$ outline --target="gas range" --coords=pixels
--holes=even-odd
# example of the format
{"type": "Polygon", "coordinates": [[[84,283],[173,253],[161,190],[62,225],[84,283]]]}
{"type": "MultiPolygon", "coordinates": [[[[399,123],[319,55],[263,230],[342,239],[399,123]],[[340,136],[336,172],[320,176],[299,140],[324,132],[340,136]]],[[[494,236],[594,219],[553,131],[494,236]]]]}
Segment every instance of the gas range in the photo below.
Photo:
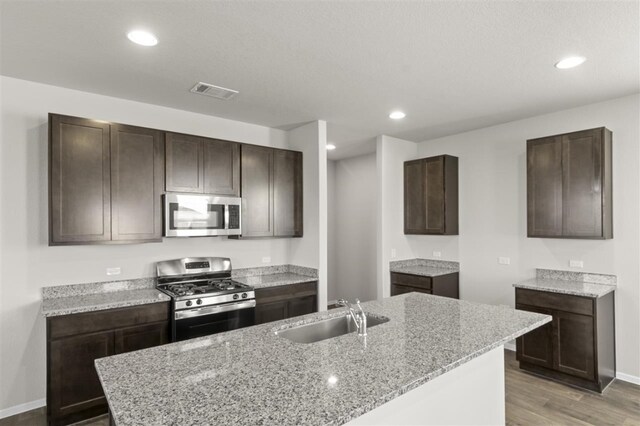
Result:
{"type": "Polygon", "coordinates": [[[254,323],[255,293],[253,287],[231,280],[231,262],[229,258],[211,257],[187,258],[157,262],[158,289],[171,296],[173,314],[172,341],[182,340],[251,325],[254,323]]]}

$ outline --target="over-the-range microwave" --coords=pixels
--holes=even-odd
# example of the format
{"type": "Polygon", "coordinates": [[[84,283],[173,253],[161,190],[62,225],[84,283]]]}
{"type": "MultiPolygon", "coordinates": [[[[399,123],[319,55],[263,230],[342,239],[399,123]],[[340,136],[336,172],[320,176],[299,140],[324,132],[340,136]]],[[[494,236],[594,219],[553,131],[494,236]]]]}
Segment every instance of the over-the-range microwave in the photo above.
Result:
{"type": "Polygon", "coordinates": [[[241,198],[210,195],[174,193],[166,193],[164,197],[164,236],[169,237],[223,236],[228,235],[241,235],[241,198]]]}

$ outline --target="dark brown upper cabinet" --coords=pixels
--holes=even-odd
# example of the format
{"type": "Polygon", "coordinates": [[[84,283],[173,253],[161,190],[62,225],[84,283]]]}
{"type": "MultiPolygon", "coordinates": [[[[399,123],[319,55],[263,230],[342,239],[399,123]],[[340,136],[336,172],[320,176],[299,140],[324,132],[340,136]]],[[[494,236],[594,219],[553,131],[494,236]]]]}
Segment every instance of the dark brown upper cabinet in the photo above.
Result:
{"type": "Polygon", "coordinates": [[[138,127],[112,124],[94,120],[50,114],[49,120],[50,130],[50,187],[49,219],[50,223],[50,245],[161,241],[162,233],[161,196],[162,192],[164,152],[161,132],[138,127]]]}
{"type": "Polygon", "coordinates": [[[162,236],[162,210],[161,197],[163,190],[164,174],[162,132],[155,130],[124,125],[114,124],[111,128],[111,181],[112,241],[160,240],[162,236]]]}
{"type": "Polygon", "coordinates": [[[243,210],[242,223],[242,237],[297,237],[302,236],[302,154],[298,152],[276,149],[261,146],[243,145],[241,151],[242,197],[243,210]]]}
{"type": "Polygon", "coordinates": [[[458,235],[458,158],[450,155],[443,155],[432,157],[404,162],[404,234],[458,235]]]}
{"type": "Polygon", "coordinates": [[[177,192],[205,193],[209,194],[238,196],[240,192],[240,144],[232,142],[173,133],[166,133],[166,191],[177,192]]]}
{"type": "Polygon", "coordinates": [[[612,204],[612,133],[605,127],[593,129],[535,139],[527,140],[527,193],[528,237],[592,239],[613,239],[612,204]]]}
{"type": "Polygon", "coordinates": [[[49,121],[49,234],[50,244],[98,243],[111,240],[111,199],[110,188],[111,184],[110,169],[110,124],[87,119],[49,114],[49,121]]]}

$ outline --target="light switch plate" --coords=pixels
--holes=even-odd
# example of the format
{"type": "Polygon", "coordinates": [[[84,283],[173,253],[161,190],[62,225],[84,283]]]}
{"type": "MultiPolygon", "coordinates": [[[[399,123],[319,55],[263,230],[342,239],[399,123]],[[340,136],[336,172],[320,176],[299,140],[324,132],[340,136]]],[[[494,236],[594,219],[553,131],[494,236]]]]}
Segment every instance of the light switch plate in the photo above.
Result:
{"type": "Polygon", "coordinates": [[[499,257],[498,259],[498,263],[504,265],[510,265],[510,258],[508,257],[499,257]]]}
{"type": "Polygon", "coordinates": [[[439,251],[433,251],[432,255],[433,255],[434,258],[440,258],[442,257],[442,253],[439,251]]]}
{"type": "Polygon", "coordinates": [[[262,259],[262,263],[271,263],[271,258],[269,257],[263,257],[262,259]]]}
{"type": "Polygon", "coordinates": [[[108,267],[110,268],[106,268],[106,273],[108,276],[119,275],[121,274],[121,268],[119,267],[108,267]]]}
{"type": "Polygon", "coordinates": [[[584,262],[581,260],[570,260],[569,265],[570,267],[577,268],[584,268],[584,262]]]}

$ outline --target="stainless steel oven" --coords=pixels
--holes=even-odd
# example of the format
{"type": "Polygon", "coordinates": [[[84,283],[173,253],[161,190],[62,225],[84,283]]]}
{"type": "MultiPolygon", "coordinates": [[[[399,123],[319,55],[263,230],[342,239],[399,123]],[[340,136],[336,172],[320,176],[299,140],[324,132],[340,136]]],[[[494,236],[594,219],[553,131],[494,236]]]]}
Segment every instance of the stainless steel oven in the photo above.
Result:
{"type": "Polygon", "coordinates": [[[251,300],[223,305],[203,307],[190,310],[174,311],[174,317],[172,335],[174,341],[179,341],[237,329],[254,325],[255,321],[255,307],[256,303],[253,299],[251,300]]]}
{"type": "Polygon", "coordinates": [[[223,236],[228,235],[241,235],[241,197],[227,197],[211,195],[174,193],[166,193],[164,197],[164,236],[169,237],[223,236]]]}

